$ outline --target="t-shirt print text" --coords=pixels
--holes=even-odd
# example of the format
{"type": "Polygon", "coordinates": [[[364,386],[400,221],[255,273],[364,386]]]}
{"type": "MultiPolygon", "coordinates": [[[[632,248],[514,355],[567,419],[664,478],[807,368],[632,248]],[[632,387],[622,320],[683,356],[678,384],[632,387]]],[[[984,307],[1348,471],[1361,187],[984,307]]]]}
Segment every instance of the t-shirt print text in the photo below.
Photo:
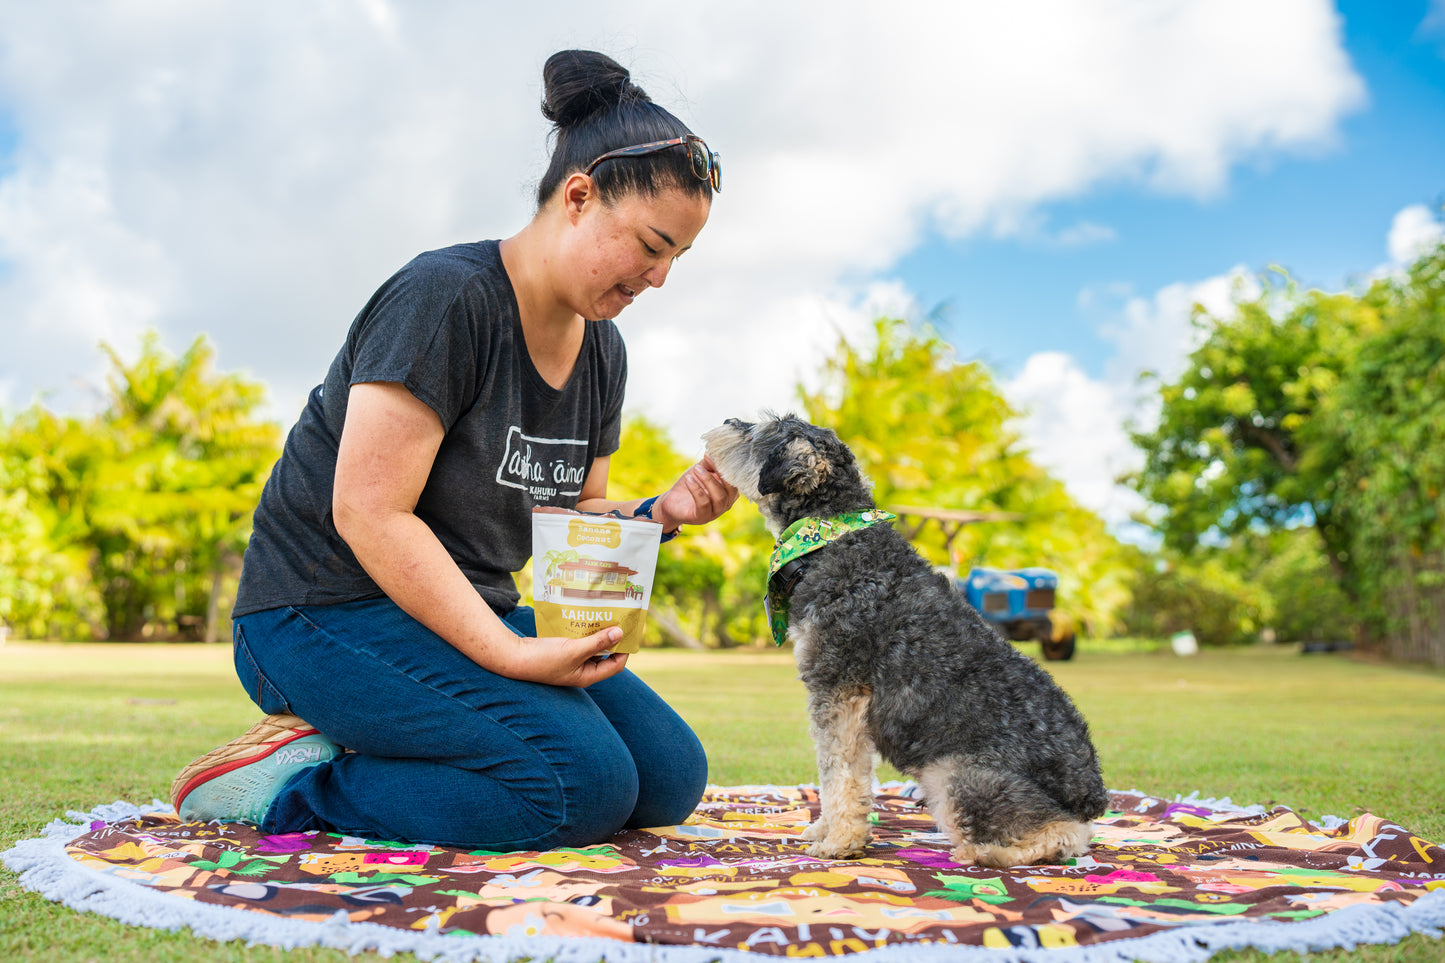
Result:
{"type": "Polygon", "coordinates": [[[499,484],[529,492],[535,502],[548,503],[557,496],[578,496],[581,492],[587,469],[585,462],[587,443],[586,439],[556,439],[527,436],[515,425],[508,430],[505,450],[495,478],[499,484]]]}

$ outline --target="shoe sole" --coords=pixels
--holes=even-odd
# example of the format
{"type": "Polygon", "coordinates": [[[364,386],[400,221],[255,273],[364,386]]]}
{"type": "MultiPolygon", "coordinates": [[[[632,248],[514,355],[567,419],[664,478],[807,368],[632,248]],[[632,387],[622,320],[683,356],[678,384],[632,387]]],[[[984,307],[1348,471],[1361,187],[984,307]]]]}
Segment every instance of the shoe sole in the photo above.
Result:
{"type": "Polygon", "coordinates": [[[285,746],[299,739],[320,735],[316,729],[297,716],[286,714],[273,714],[255,724],[243,735],[195,759],[180,772],[174,781],[171,790],[172,802],[178,814],[184,800],[196,787],[221,775],[263,759],[285,746]]]}

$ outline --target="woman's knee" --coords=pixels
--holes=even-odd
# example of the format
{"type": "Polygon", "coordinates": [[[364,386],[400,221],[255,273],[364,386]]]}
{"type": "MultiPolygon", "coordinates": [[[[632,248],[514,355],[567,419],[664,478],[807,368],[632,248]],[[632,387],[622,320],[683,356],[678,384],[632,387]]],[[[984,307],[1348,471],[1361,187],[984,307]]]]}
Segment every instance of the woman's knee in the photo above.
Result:
{"type": "Polygon", "coordinates": [[[579,759],[574,759],[567,775],[560,782],[561,798],[563,810],[560,829],[571,837],[572,841],[555,845],[586,845],[601,842],[624,827],[637,806],[640,788],[638,768],[620,740],[605,740],[613,744],[606,747],[594,746],[579,759]]]}
{"type": "Polygon", "coordinates": [[[637,798],[635,792],[629,797],[622,793],[608,797],[591,796],[572,807],[565,823],[557,827],[550,841],[549,846],[582,847],[603,843],[616,833],[628,827],[637,798]]]}
{"type": "MultiPolygon", "coordinates": [[[[605,744],[616,740],[598,739],[596,743],[580,746],[553,765],[550,779],[525,794],[525,804],[532,813],[537,830],[534,840],[516,840],[511,848],[542,849],[560,846],[585,846],[601,843],[626,826],[639,801],[639,775],[635,763],[619,742],[610,747],[605,744]]],[[[477,813],[481,825],[487,822],[486,814],[477,813]]]]}
{"type": "Polygon", "coordinates": [[[627,823],[628,828],[674,825],[684,822],[695,810],[705,791],[708,779],[708,764],[705,749],[690,728],[674,735],[670,743],[670,750],[665,759],[654,758],[651,770],[640,775],[641,787],[637,804],[627,823]]]}

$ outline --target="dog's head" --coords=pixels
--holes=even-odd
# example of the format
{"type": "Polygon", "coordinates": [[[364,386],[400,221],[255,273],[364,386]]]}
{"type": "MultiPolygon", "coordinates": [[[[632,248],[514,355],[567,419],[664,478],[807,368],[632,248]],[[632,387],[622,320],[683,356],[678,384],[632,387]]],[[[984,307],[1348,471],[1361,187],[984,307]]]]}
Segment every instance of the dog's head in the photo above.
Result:
{"type": "Polygon", "coordinates": [[[793,415],[767,416],[757,424],[731,419],[703,434],[707,454],[722,477],[758,506],[772,531],[779,533],[794,521],[805,516],[825,516],[874,508],[870,490],[852,453],[831,430],[813,425],[793,415]]]}

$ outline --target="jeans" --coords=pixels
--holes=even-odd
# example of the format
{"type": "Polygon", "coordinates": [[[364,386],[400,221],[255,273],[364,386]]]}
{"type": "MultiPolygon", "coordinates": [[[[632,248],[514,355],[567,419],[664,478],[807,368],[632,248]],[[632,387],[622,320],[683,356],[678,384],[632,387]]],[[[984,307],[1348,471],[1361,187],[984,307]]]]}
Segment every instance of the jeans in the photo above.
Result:
{"type": "MultiPolygon", "coordinates": [[[[292,712],[350,751],[295,775],[280,791],[259,827],[267,833],[319,830],[366,837],[504,851],[592,845],[623,828],[679,824],[694,810],[706,783],[707,762],[700,742],[682,718],[628,669],[585,689],[506,679],[479,666],[386,599],[332,605],[277,608],[236,619],[234,659],[243,687],[264,713],[292,712]]],[[[502,618],[520,636],[535,636],[533,611],[521,606],[502,618]]]]}

